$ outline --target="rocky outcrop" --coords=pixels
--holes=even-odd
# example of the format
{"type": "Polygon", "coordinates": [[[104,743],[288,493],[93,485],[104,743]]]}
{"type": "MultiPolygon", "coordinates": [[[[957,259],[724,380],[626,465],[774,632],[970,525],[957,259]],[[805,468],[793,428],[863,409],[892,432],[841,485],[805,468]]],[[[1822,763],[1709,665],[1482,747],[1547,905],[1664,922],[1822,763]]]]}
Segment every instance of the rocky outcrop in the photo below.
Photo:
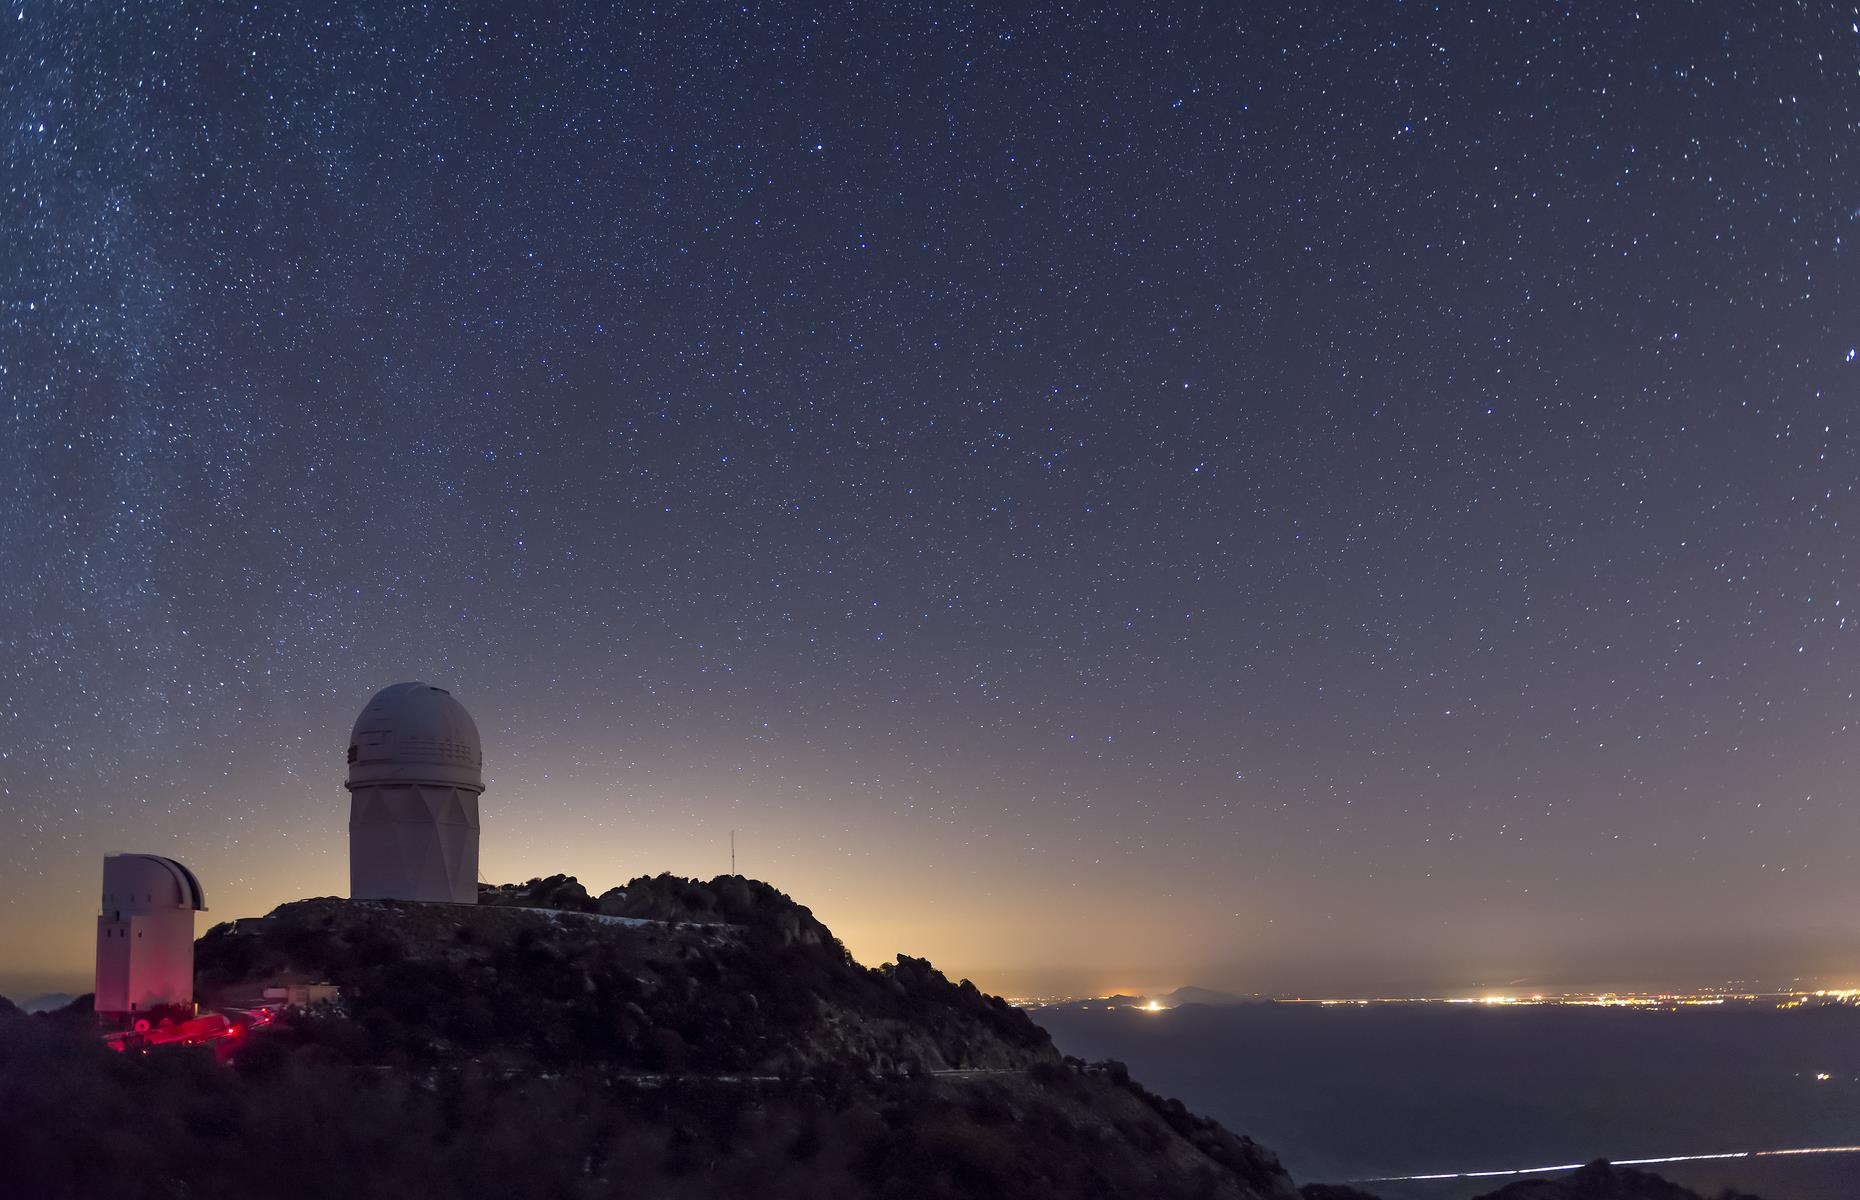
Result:
{"type": "Polygon", "coordinates": [[[638,877],[626,885],[601,894],[597,910],[607,915],[675,922],[737,925],[771,935],[783,946],[820,946],[834,941],[831,932],[804,907],[766,883],[733,875],[702,882],[665,874],[638,877]]]}
{"type": "Polygon", "coordinates": [[[905,958],[875,970],[859,965],[808,910],[766,884],[729,876],[705,883],[666,876],[644,878],[584,909],[585,890],[571,878],[559,876],[486,892],[497,900],[477,907],[317,900],[284,905],[262,920],[217,926],[197,943],[200,994],[211,1002],[233,1002],[280,981],[329,981],[340,986],[348,1012],[387,1050],[440,1060],[462,1055],[530,1056],[546,1067],[598,1064],[613,1070],[777,1073],[843,1067],[883,1074],[964,1069],[1008,1070],[1058,1058],[1047,1036],[1023,1014],[965,981],[954,984],[923,960],[905,958]]]}
{"type": "Polygon", "coordinates": [[[479,905],[553,909],[566,911],[589,912],[597,910],[597,904],[575,877],[560,874],[531,880],[525,883],[500,885],[479,884],[478,901],[479,905]]]}

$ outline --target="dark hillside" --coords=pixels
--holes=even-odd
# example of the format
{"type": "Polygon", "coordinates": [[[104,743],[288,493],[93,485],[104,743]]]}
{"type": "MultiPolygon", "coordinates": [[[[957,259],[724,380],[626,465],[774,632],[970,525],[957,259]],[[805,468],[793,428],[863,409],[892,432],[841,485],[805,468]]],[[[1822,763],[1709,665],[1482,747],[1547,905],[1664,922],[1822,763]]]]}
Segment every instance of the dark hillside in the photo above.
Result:
{"type": "MultiPolygon", "coordinates": [[[[639,1072],[783,1073],[830,1065],[887,1073],[974,1068],[1019,1068],[1058,1058],[1046,1034],[1019,1011],[965,983],[952,984],[926,962],[907,958],[876,969],[859,966],[806,909],[764,884],[728,877],[705,884],[663,877],[630,885],[629,910],[666,914],[654,919],[512,903],[508,888],[502,902],[477,908],[311,899],[282,906],[266,918],[217,926],[198,942],[197,969],[203,999],[230,1003],[279,981],[330,981],[342,987],[344,1012],[368,1038],[369,1054],[444,1061],[462,1054],[534,1059],[541,1066],[589,1065],[639,1072]]],[[[537,889],[558,898],[568,890],[559,876],[537,889]]]]}

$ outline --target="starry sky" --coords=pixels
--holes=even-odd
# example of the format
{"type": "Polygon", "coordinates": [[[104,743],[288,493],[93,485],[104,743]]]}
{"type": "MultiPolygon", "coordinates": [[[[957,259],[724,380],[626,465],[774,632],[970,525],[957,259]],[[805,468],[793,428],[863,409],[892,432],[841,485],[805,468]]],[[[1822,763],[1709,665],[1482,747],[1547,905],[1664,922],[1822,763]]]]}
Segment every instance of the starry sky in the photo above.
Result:
{"type": "Polygon", "coordinates": [[[1252,992],[1860,975],[1860,806],[1855,805],[1860,499],[1860,14],[1852,4],[1243,4],[1188,6],[521,5],[81,4],[8,0],[0,38],[0,991],[87,990],[101,854],[172,853],[197,870],[216,921],[347,888],[344,752],[351,719],[377,687],[414,677],[452,688],[485,733],[482,873],[496,881],[567,871],[598,891],[641,873],[721,874],[735,828],[742,868],[807,902],[868,963],[907,951],[1010,995],[1208,984],[1252,992]]]}

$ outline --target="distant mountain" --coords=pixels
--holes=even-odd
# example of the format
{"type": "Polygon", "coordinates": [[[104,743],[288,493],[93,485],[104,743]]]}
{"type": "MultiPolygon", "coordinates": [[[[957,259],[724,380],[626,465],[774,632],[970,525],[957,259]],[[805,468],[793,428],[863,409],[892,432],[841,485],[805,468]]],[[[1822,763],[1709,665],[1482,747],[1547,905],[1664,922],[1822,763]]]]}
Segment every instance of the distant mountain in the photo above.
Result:
{"type": "MultiPolygon", "coordinates": [[[[1517,1181],[1476,1200],[1704,1200],[1698,1193],[1648,1172],[1614,1166],[1603,1160],[1598,1160],[1561,1179],[1517,1181]]],[[[1747,1194],[1727,1190],[1717,1195],[1716,1200],[1758,1200],[1747,1194]]]]}
{"type": "Polygon", "coordinates": [[[22,1015],[20,1008],[5,996],[0,995],[0,1019],[22,1015]]]}
{"type": "Polygon", "coordinates": [[[1049,1007],[1064,1009],[1086,1009],[1110,1007],[1146,1008],[1153,1004],[1166,1009],[1191,1004],[1215,1006],[1239,1004],[1251,1002],[1247,998],[1224,992],[1193,986],[1183,986],[1170,992],[1149,996],[1141,996],[1118,993],[1113,995],[1066,1002],[1049,1007]]]}
{"type": "Polygon", "coordinates": [[[19,1003],[20,1009],[28,1014],[55,1011],[68,1007],[77,996],[66,993],[48,993],[34,996],[19,1003]]]}
{"type": "MultiPolygon", "coordinates": [[[[1475,1200],[1707,1200],[1698,1193],[1648,1172],[1614,1166],[1599,1159],[1563,1178],[1519,1180],[1475,1200]]],[[[1310,1184],[1300,1188],[1301,1200],[1379,1200],[1373,1194],[1348,1185],[1310,1184]]],[[[1759,1200],[1755,1196],[1726,1190],[1712,1200],[1759,1200]]]]}
{"type": "Polygon", "coordinates": [[[1230,993],[1193,986],[1184,986],[1157,998],[1167,1006],[1174,1007],[1190,1004],[1217,1006],[1247,1003],[1247,998],[1230,993]]]}

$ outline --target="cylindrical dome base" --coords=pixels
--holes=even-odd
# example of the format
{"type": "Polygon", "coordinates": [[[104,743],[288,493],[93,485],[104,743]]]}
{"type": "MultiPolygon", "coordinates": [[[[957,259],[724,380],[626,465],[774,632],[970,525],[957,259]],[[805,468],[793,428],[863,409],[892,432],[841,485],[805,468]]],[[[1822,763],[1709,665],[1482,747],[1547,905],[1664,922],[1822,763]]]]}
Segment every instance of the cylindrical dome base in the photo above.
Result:
{"type": "Polygon", "coordinates": [[[467,788],[420,784],[352,786],[350,827],[351,897],[357,899],[385,899],[476,904],[479,839],[478,794],[467,788]]]}

